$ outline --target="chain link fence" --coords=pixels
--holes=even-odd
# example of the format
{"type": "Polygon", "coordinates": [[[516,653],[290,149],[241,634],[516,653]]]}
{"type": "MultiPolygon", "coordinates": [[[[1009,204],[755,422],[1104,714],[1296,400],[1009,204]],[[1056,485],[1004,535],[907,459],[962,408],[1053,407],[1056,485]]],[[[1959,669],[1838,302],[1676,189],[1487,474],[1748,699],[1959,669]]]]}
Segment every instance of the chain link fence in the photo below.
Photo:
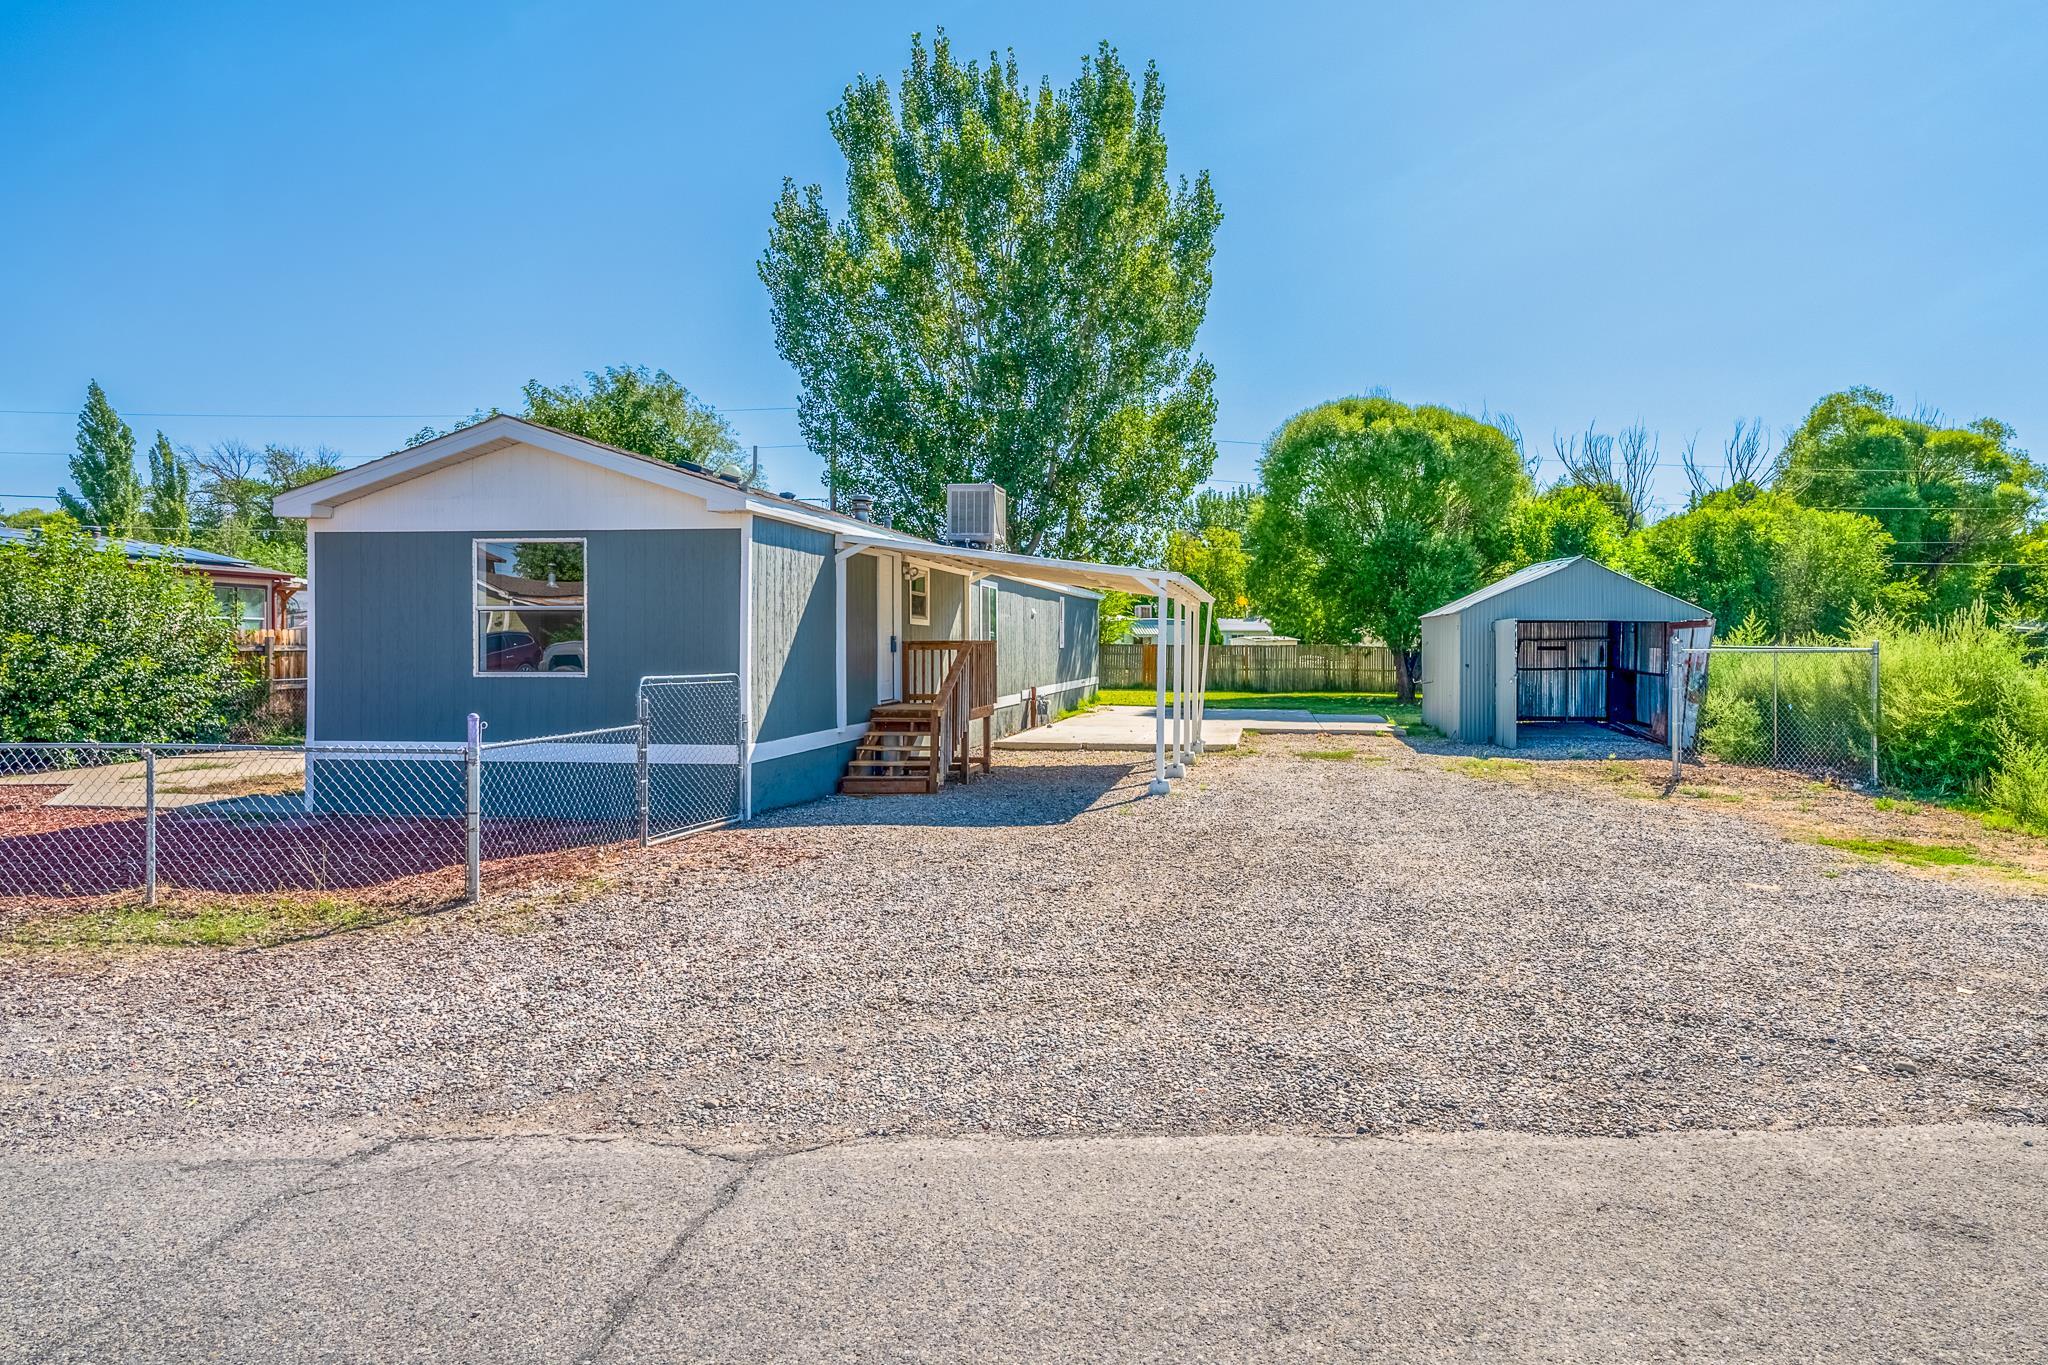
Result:
{"type": "MultiPolygon", "coordinates": [[[[459,799],[450,809],[448,794],[460,792],[465,756],[463,745],[300,746],[0,744],[0,902],[63,899],[156,901],[167,890],[228,897],[352,892],[461,870],[465,859],[459,799]]],[[[445,891],[461,887],[460,877],[441,876],[445,891]]]]}
{"type": "Polygon", "coordinates": [[[648,745],[644,804],[648,817],[644,840],[658,841],[742,818],[747,805],[747,783],[751,765],[737,673],[653,676],[641,682],[640,707],[648,745]]]}
{"type": "Polygon", "coordinates": [[[1714,646],[1675,651],[1674,671],[1697,710],[1693,723],[1681,727],[1675,760],[1766,767],[1873,785],[1877,783],[1880,662],[1876,646],[1714,646]]]}
{"type": "Polygon", "coordinates": [[[0,743],[0,909],[42,910],[54,903],[155,906],[164,898],[327,897],[394,903],[432,903],[480,896],[487,871],[511,879],[555,867],[555,855],[664,839],[741,819],[747,810],[746,729],[736,674],[649,679],[641,687],[636,723],[571,733],[486,742],[484,723],[472,715],[465,743],[319,743],[301,746],[0,743]]]}

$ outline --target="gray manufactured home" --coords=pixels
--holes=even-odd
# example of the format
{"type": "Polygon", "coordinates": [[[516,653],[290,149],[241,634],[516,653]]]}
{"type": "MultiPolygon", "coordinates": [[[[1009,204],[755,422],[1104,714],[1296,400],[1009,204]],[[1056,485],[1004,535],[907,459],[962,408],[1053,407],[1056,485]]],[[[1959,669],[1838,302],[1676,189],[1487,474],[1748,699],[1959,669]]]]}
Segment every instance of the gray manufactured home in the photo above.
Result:
{"type": "MultiPolygon", "coordinates": [[[[1207,598],[1177,574],[1026,556],[983,545],[936,542],[503,415],[281,495],[278,512],[307,519],[309,574],[318,608],[309,632],[308,744],[390,745],[463,739],[468,715],[480,716],[490,742],[549,738],[547,757],[617,763],[628,738],[604,733],[647,716],[654,781],[695,789],[717,773],[736,816],[849,790],[914,790],[913,774],[936,785],[972,723],[986,742],[1080,701],[1096,688],[1099,589],[1154,591],[1177,605],[1207,598]]],[[[330,773],[323,789],[334,799],[347,787],[330,773]]]]}

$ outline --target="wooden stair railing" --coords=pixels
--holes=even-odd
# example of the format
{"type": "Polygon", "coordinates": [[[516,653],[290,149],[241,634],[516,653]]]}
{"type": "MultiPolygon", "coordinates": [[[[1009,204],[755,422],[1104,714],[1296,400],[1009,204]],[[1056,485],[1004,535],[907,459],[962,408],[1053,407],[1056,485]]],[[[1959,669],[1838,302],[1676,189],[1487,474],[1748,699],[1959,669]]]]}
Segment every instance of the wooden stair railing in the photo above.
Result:
{"type": "Polygon", "coordinates": [[[868,731],[859,744],[838,789],[847,794],[937,792],[948,776],[965,781],[973,772],[969,738],[973,718],[983,719],[982,770],[990,771],[990,727],[995,699],[993,641],[910,641],[903,647],[903,700],[879,705],[871,711],[868,731]]]}

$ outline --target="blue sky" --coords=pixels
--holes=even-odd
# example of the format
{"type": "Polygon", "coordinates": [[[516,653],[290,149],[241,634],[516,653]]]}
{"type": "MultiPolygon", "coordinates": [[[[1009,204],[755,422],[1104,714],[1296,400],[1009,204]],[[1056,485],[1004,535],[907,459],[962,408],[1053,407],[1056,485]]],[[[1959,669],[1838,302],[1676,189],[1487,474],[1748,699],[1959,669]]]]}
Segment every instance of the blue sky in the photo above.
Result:
{"type": "Polygon", "coordinates": [[[1219,369],[1219,482],[1253,478],[1258,443],[1291,414],[1323,398],[1383,387],[1404,400],[1510,412],[1545,451],[1552,431],[1643,420],[1662,434],[1667,503],[1682,496],[1677,450],[1694,433],[1712,450],[1739,415],[1789,426],[1826,390],[1867,383],[1959,418],[1997,415],[2048,456],[2047,18],[2039,5],[1785,4],[1752,6],[757,5],[0,5],[0,409],[0,434],[0,506],[56,487],[87,378],[98,377],[145,440],[327,443],[354,460],[385,452],[426,421],[515,400],[519,384],[628,361],[663,367],[729,414],[781,487],[815,491],[818,466],[799,446],[793,375],[777,356],[755,265],[781,178],[840,184],[824,115],[856,72],[898,73],[912,32],[944,25],[964,52],[1013,47],[1025,71],[1064,83],[1099,38],[1162,69],[1175,168],[1210,170],[1225,214],[1202,349],[1219,369]]]}

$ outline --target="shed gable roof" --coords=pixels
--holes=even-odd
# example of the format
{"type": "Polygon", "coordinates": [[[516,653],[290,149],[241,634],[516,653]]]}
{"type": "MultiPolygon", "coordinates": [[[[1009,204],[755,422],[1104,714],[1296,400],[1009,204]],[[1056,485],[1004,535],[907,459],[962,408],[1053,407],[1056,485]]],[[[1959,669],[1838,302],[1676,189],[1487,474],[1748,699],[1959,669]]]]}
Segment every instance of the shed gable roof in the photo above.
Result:
{"type": "MultiPolygon", "coordinates": [[[[1698,605],[1664,592],[1597,561],[1582,555],[1531,564],[1493,583],[1424,614],[1423,619],[1459,616],[1470,610],[1535,585],[1566,576],[1581,578],[1605,578],[1613,585],[1622,587],[1646,603],[1655,602],[1667,619],[1705,619],[1711,615],[1698,605]]],[[[1561,589],[1566,585],[1560,580],[1556,586],[1561,589]]]]}

